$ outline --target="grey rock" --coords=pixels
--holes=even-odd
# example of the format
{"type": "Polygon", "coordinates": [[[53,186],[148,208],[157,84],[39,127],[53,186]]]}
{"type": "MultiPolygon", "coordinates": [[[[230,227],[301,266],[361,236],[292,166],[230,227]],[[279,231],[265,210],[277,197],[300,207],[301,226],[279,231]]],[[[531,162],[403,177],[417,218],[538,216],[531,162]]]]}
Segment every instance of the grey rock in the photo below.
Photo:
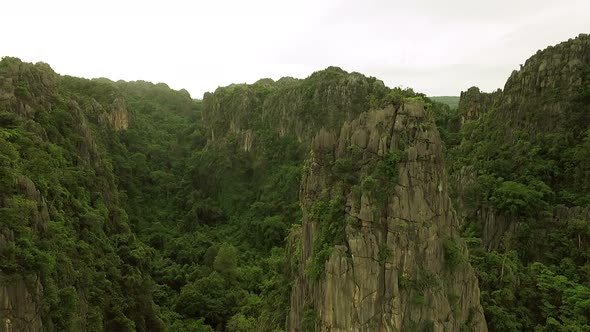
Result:
{"type": "Polygon", "coordinates": [[[303,226],[291,237],[290,248],[299,247],[300,251],[288,250],[298,254],[291,269],[294,279],[287,325],[287,331],[303,331],[305,314],[311,310],[316,314],[315,331],[412,331],[427,327],[434,331],[457,331],[463,329],[474,331],[487,331],[482,308],[480,304],[478,283],[473,270],[466,260],[451,269],[446,262],[444,244],[445,239],[453,238],[458,242],[462,257],[467,257],[467,250],[457,236],[458,219],[447,194],[447,180],[442,153],[442,144],[436,129],[421,103],[413,102],[399,107],[365,113],[342,127],[338,140],[324,130],[317,134],[312,147],[312,155],[303,178],[300,200],[304,213],[303,226]],[[380,201],[364,190],[360,193],[338,183],[332,175],[331,164],[338,158],[351,158],[360,169],[355,175],[360,179],[374,170],[374,161],[380,158],[379,151],[396,151],[405,145],[405,158],[399,164],[399,177],[385,201],[380,201]],[[345,242],[336,245],[324,265],[324,272],[318,281],[313,279],[305,272],[313,258],[313,245],[320,231],[320,224],[309,216],[310,207],[321,197],[332,197],[339,193],[346,197],[345,207],[338,222],[345,224],[345,242]],[[360,158],[345,147],[356,143],[361,149],[360,158]],[[359,220],[362,225],[346,224],[346,220],[359,220]]]}

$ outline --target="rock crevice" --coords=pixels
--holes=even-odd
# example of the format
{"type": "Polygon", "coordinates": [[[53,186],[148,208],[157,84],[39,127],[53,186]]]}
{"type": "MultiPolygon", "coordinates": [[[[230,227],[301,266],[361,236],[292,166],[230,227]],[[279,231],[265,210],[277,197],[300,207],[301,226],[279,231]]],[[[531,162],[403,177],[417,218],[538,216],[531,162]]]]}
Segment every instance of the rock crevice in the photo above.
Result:
{"type": "Polygon", "coordinates": [[[303,331],[311,329],[322,331],[402,331],[426,328],[436,331],[456,331],[462,329],[477,331],[487,330],[479,298],[477,278],[467,261],[467,251],[457,235],[458,220],[449,200],[440,138],[431,118],[420,102],[408,102],[401,106],[361,114],[357,119],[344,123],[338,134],[324,128],[313,138],[311,153],[302,182],[300,197],[304,218],[299,239],[301,247],[298,266],[293,271],[295,280],[291,296],[291,304],[287,325],[288,331],[303,331]],[[341,209],[328,223],[318,216],[318,201],[336,201],[343,196],[341,209]],[[449,262],[445,241],[455,241],[458,261],[449,262]],[[326,239],[326,230],[341,229],[342,239],[331,242],[326,239]],[[333,247],[325,261],[318,261],[318,248],[333,247]],[[310,269],[320,266],[320,277],[310,275],[310,269]]]}

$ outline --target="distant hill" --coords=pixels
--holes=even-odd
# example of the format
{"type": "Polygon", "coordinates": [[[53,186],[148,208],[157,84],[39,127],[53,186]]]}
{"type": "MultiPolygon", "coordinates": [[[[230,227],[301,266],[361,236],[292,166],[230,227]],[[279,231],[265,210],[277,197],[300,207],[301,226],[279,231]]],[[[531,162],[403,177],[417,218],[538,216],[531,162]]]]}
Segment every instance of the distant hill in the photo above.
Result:
{"type": "Polygon", "coordinates": [[[460,97],[458,96],[435,96],[431,97],[428,97],[431,99],[438,102],[446,104],[452,109],[457,109],[458,107],[460,97]]]}

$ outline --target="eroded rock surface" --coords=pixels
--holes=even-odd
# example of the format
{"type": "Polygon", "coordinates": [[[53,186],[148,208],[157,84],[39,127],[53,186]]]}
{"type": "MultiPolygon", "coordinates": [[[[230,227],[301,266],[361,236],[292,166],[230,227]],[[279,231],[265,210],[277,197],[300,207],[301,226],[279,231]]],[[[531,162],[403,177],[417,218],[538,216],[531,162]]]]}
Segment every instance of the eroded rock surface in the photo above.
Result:
{"type": "MultiPolygon", "coordinates": [[[[480,92],[478,88],[473,87],[462,93],[459,105],[459,111],[464,122],[471,121],[479,128],[464,136],[462,144],[458,148],[462,155],[467,156],[475,150],[478,145],[493,142],[495,150],[490,153],[490,157],[479,157],[480,161],[487,158],[492,160],[499,159],[494,153],[508,150],[514,152],[513,163],[517,166],[526,164],[518,157],[532,151],[538,150],[543,159],[559,159],[558,165],[562,163],[563,156],[557,157],[562,150],[580,144],[587,129],[587,116],[583,110],[588,103],[583,90],[590,80],[590,34],[581,34],[577,37],[541,50],[526,60],[519,70],[513,71],[503,90],[488,94],[480,92]],[[524,146],[524,142],[529,145],[518,152],[514,146],[520,144],[524,146]],[[481,115],[487,112],[488,116],[483,119],[481,115]]],[[[463,218],[476,219],[481,226],[483,244],[489,250],[496,250],[501,247],[503,238],[510,237],[522,222],[520,218],[500,211],[487,202],[473,202],[473,194],[470,190],[474,185],[478,176],[491,171],[479,169],[473,160],[470,165],[466,165],[454,172],[452,176],[453,185],[457,198],[455,205],[463,218]]],[[[587,190],[589,184],[584,175],[583,167],[569,169],[567,172],[561,171],[565,176],[552,176],[538,175],[552,188],[574,192],[587,190]],[[567,184],[575,184],[566,190],[567,184]]],[[[550,211],[545,215],[538,218],[548,222],[566,222],[561,211],[550,211]]],[[[509,173],[511,180],[518,177],[519,168],[513,168],[516,174],[509,173]]],[[[507,174],[494,174],[494,177],[505,180],[507,174]]],[[[514,165],[507,165],[509,169],[514,165]]]]}
{"type": "Polygon", "coordinates": [[[295,272],[287,330],[292,331],[318,330],[323,331],[415,331],[426,329],[434,331],[487,330],[479,298],[478,284],[474,272],[466,260],[468,254],[457,234],[457,218],[450,202],[439,134],[421,102],[411,102],[399,107],[365,113],[355,120],[345,123],[338,134],[328,130],[322,130],[315,136],[301,187],[300,200],[304,213],[302,229],[291,238],[293,252],[298,263],[295,272]],[[322,217],[322,202],[341,203],[328,223],[322,217]],[[327,260],[318,260],[319,250],[330,247],[327,260]],[[341,238],[327,240],[326,234],[342,234],[341,238]],[[341,233],[331,231],[340,228],[341,233]]]}
{"type": "Polygon", "coordinates": [[[461,92],[458,109],[458,111],[461,117],[461,123],[463,123],[479,119],[482,115],[488,111],[498,103],[503,92],[499,89],[491,93],[482,92],[476,87],[472,87],[465,91],[461,92]]]}

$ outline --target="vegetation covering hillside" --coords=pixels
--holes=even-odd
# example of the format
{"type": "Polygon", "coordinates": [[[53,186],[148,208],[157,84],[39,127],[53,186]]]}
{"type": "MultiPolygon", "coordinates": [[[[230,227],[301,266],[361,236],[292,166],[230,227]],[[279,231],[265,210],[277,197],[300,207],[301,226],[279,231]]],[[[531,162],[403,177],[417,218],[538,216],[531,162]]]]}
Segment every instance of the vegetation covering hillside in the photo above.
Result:
{"type": "MultiPolygon", "coordinates": [[[[15,331],[24,326],[51,331],[284,331],[292,282],[293,254],[285,251],[288,232],[297,233],[302,217],[298,201],[301,179],[314,135],[323,128],[335,130],[365,112],[403,103],[406,99],[419,100],[435,119],[446,148],[447,169],[453,180],[455,206],[464,220],[462,232],[471,249],[470,262],[477,271],[488,328],[493,331],[587,331],[590,323],[590,49],[587,35],[538,53],[493,96],[481,96],[477,88],[462,96],[461,107],[456,97],[427,97],[412,90],[386,87],[377,79],[331,67],[303,79],[287,78],[227,86],[194,101],[186,91],[174,91],[164,84],[88,79],[57,75],[46,63],[30,64],[8,57],[0,60],[0,300],[17,309],[0,307],[0,321],[9,319],[15,331]]],[[[345,180],[348,164],[339,164],[333,171],[345,180]]]]}
{"type": "Polygon", "coordinates": [[[458,206],[465,217],[464,234],[471,244],[472,263],[479,273],[482,301],[490,331],[587,331],[590,325],[590,189],[590,36],[581,35],[577,38],[539,52],[527,61],[521,70],[512,74],[503,90],[491,98],[480,95],[477,89],[462,95],[464,107],[459,115],[466,121],[459,133],[461,143],[451,142],[448,159],[456,182],[458,206]]]}
{"type": "MultiPolygon", "coordinates": [[[[121,145],[113,128],[99,123],[114,110],[111,104],[120,92],[111,82],[98,81],[83,87],[92,90],[101,91],[103,105],[70,90],[71,78],[59,77],[45,64],[26,64],[15,58],[4,58],[0,63],[1,91],[0,120],[0,277],[3,287],[16,287],[16,300],[31,296],[36,299],[31,308],[17,307],[20,311],[39,312],[45,329],[52,331],[83,330],[162,330],[164,326],[158,308],[152,301],[153,280],[148,277],[155,251],[141,242],[133,231],[125,208],[127,200],[124,193],[118,189],[117,166],[109,149],[121,145]],[[19,278],[24,278],[25,290],[18,290],[19,278]]],[[[0,314],[16,324],[14,330],[35,329],[33,325],[22,325],[13,317],[9,307],[1,309],[0,314]]]]}
{"type": "MultiPolygon", "coordinates": [[[[39,323],[47,330],[209,330],[243,331],[283,329],[290,286],[285,273],[284,240],[290,227],[300,222],[297,194],[302,166],[312,129],[283,136],[262,118],[249,117],[256,140],[251,151],[244,148],[239,133],[220,127],[220,133],[212,140],[208,134],[224,116],[239,108],[244,112],[255,112],[265,105],[270,110],[294,97],[300,104],[292,110],[293,122],[306,115],[319,128],[325,121],[342,122],[338,111],[361,112],[385,100],[416,95],[410,90],[390,90],[374,79],[332,68],[303,80],[260,81],[253,85],[231,86],[206,97],[203,103],[191,99],[186,91],[173,91],[165,85],[142,82],[115,82],[105,79],[89,80],[55,74],[47,64],[28,64],[14,58],[5,58],[0,62],[1,92],[0,135],[2,154],[0,209],[2,223],[0,232],[1,278],[8,287],[18,290],[22,277],[29,290],[9,299],[30,296],[36,298],[24,314],[39,312],[39,323]],[[207,113],[213,100],[223,107],[219,116],[207,113]],[[338,96],[329,97],[336,87],[344,98],[341,108],[334,107],[338,96]],[[212,116],[211,122],[201,122],[201,116],[212,116]],[[252,97],[252,102],[243,102],[244,95],[252,97]]],[[[0,315],[14,318],[15,313],[3,310],[0,315]]]]}

